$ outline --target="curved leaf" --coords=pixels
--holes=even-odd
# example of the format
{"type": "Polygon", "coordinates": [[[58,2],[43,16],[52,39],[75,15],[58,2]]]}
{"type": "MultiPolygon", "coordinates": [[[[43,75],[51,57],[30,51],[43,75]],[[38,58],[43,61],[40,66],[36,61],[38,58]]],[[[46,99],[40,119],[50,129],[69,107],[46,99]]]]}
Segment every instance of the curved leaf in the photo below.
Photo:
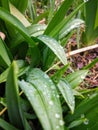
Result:
{"type": "MultiPolygon", "coordinates": [[[[0,56],[5,64],[6,64],[7,68],[11,63],[11,61],[8,55],[6,48],[4,44],[5,44],[4,41],[3,42],[0,38],[0,56]]],[[[2,66],[2,62],[0,62],[1,67],[2,66]]],[[[4,66],[3,65],[3,67],[4,67],[4,66]]]]}
{"type": "MultiPolygon", "coordinates": [[[[85,3],[83,3],[79,5],[70,15],[66,17],[66,19],[63,18],[62,21],[59,22],[56,26],[52,28],[49,34],[49,35],[53,37],[57,37],[59,32],[61,31],[61,28],[62,30],[64,26],[71,20],[72,20],[72,18],[84,4],[85,3]]],[[[59,17],[59,16],[58,15],[58,17],[59,17]]]]}
{"type": "Polygon", "coordinates": [[[60,102],[58,98],[58,96],[57,91],[55,86],[49,77],[45,73],[38,69],[32,69],[34,70],[30,70],[29,74],[28,72],[27,82],[30,82],[26,84],[28,85],[22,85],[22,83],[21,82],[25,83],[23,82],[25,81],[22,81],[18,83],[20,84],[22,89],[25,93],[32,105],[33,106],[36,113],[39,118],[41,123],[42,123],[43,128],[46,130],[54,130],[59,129],[57,130],[62,130],[64,129],[63,124],[64,126],[64,123],[62,119],[62,112],[60,102]],[[43,115],[45,116],[47,117],[43,117],[43,115]]]}
{"type": "MultiPolygon", "coordinates": [[[[30,67],[25,67],[25,65],[24,61],[20,60],[17,60],[16,62],[19,69],[18,77],[22,75],[27,72],[27,71],[29,68],[30,67]]],[[[0,83],[2,83],[6,81],[9,71],[9,66],[5,71],[0,74],[0,83]]]]}
{"type": "MultiPolygon", "coordinates": [[[[42,35],[46,27],[46,25],[34,24],[36,25],[32,25],[28,27],[27,27],[29,34],[30,35],[34,37],[41,35],[42,35]]],[[[11,42],[11,46],[12,48],[20,44],[21,44],[21,41],[22,43],[25,39],[19,34],[18,33],[16,37],[15,35],[15,39],[14,36],[11,42]]]]}
{"type": "Polygon", "coordinates": [[[11,14],[21,21],[21,24],[22,22],[25,27],[26,27],[31,25],[22,13],[17,9],[16,9],[14,5],[10,4],[10,10],[11,14]]]}
{"type": "Polygon", "coordinates": [[[23,80],[21,81],[19,81],[19,85],[27,97],[32,106],[36,113],[42,125],[45,130],[51,130],[51,125],[49,120],[47,114],[44,104],[39,94],[39,93],[32,84],[27,82],[23,80]]]}
{"type": "Polygon", "coordinates": [[[0,7],[0,18],[12,25],[14,28],[15,26],[15,30],[16,28],[22,35],[25,39],[29,45],[34,46],[35,46],[35,42],[31,39],[29,34],[28,31],[24,26],[17,18],[12,15],[7,11],[3,8],[1,7],[0,7]]]}
{"type": "Polygon", "coordinates": [[[96,92],[90,95],[88,96],[90,97],[85,98],[82,102],[81,101],[77,107],[76,106],[75,113],[72,115],[70,115],[66,116],[66,120],[69,122],[73,122],[77,119],[79,119],[79,120],[84,118],[83,123],[82,123],[77,126],[72,126],[75,127],[71,129],[74,130],[79,130],[79,129],[83,130],[86,129],[84,130],[88,129],[90,130],[97,129],[98,127],[98,91],[96,91],[96,92]]]}
{"type": "Polygon", "coordinates": [[[69,82],[72,88],[76,88],[84,79],[88,72],[88,70],[80,70],[75,72],[74,72],[70,74],[65,77],[65,80],[69,82]]]}
{"type": "Polygon", "coordinates": [[[24,13],[25,9],[26,9],[28,4],[28,0],[23,1],[25,0],[16,0],[18,1],[14,0],[10,0],[11,3],[19,10],[23,13],[24,13]]]}
{"type": "Polygon", "coordinates": [[[65,37],[68,33],[74,29],[79,27],[80,25],[84,23],[84,21],[80,19],[73,19],[73,20],[67,23],[64,28],[60,31],[59,35],[59,39],[61,39],[65,37]]]}
{"type": "Polygon", "coordinates": [[[65,0],[62,4],[58,11],[56,13],[47,27],[47,29],[46,29],[44,34],[49,34],[60,22],[64,19],[65,15],[67,12],[69,8],[73,1],[73,0],[68,1],[70,0],[65,0]]]}
{"type": "Polygon", "coordinates": [[[67,81],[61,80],[60,80],[58,84],[57,83],[58,88],[63,96],[70,109],[72,113],[74,112],[75,104],[75,99],[73,93],[73,92],[70,85],[67,81]]]}
{"type": "Polygon", "coordinates": [[[5,130],[20,130],[16,128],[15,127],[5,121],[6,120],[0,119],[0,127],[4,129],[5,130]]]}
{"type": "Polygon", "coordinates": [[[18,73],[17,68],[17,66],[15,61],[14,61],[11,66],[9,70],[9,71],[6,84],[6,97],[8,112],[10,122],[18,128],[23,129],[23,126],[24,122],[22,113],[19,102],[19,93],[17,81],[17,71],[18,73]]]}
{"type": "Polygon", "coordinates": [[[39,36],[38,39],[48,46],[54,53],[61,61],[64,65],[67,64],[66,54],[65,53],[61,45],[54,39],[45,35],[41,35],[43,36],[39,36]]]}

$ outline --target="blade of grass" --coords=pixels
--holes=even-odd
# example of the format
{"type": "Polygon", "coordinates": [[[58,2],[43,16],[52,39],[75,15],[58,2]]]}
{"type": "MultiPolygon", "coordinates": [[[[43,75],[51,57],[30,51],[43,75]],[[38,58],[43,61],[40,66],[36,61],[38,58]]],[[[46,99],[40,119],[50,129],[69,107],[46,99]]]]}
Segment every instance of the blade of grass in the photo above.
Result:
{"type": "Polygon", "coordinates": [[[62,116],[62,112],[60,102],[58,98],[57,99],[58,94],[55,86],[52,81],[48,76],[48,75],[41,71],[42,70],[37,69],[33,69],[33,70],[29,72],[27,79],[27,81],[31,83],[31,84],[35,86],[35,87],[39,93],[42,99],[46,109],[49,120],[50,120],[51,126],[52,129],[56,129],[57,126],[59,126],[58,128],[59,130],[63,130],[64,129],[63,126],[64,124],[63,123],[62,116]],[[61,121],[62,123],[60,123],[61,121]]]}
{"type": "Polygon", "coordinates": [[[63,18],[61,22],[59,22],[59,24],[52,28],[50,33],[48,34],[53,37],[59,36],[58,35],[59,32],[62,28],[63,30],[63,28],[72,18],[84,4],[85,3],[83,3],[79,5],[70,15],[66,17],[66,19],[63,18]]]}
{"type": "Polygon", "coordinates": [[[60,80],[58,84],[57,85],[57,86],[59,90],[63,96],[66,102],[70,109],[72,114],[74,113],[75,105],[75,100],[72,89],[70,85],[67,81],[63,80],[60,80]]]}
{"type": "Polygon", "coordinates": [[[81,70],[77,71],[67,75],[65,78],[65,80],[69,82],[69,83],[73,89],[77,87],[78,87],[78,86],[84,79],[88,72],[88,70],[81,70]]]}
{"type": "MultiPolygon", "coordinates": [[[[5,66],[9,66],[11,63],[11,61],[9,57],[6,49],[4,43],[5,45],[4,41],[0,38],[0,50],[1,48],[0,52],[0,56],[5,64],[7,65],[5,66]]],[[[1,65],[2,65],[2,61],[0,64],[1,65]]]]}
{"type": "Polygon", "coordinates": [[[6,98],[8,111],[9,119],[12,124],[18,128],[23,129],[25,128],[23,126],[24,122],[23,117],[22,113],[23,115],[19,102],[19,93],[17,81],[17,71],[18,73],[16,62],[14,61],[11,66],[9,70],[8,77],[7,75],[6,90],[6,98]]]}
{"type": "Polygon", "coordinates": [[[69,8],[73,1],[73,0],[68,1],[70,0],[65,0],[62,4],[58,11],[57,12],[54,16],[51,21],[47,27],[47,28],[44,33],[44,34],[48,35],[46,34],[50,34],[53,29],[57,26],[58,26],[59,23],[64,19],[65,15],[67,12],[69,8]]]}
{"type": "Polygon", "coordinates": [[[10,0],[11,3],[19,10],[20,10],[20,12],[24,13],[24,12],[26,9],[28,4],[28,0],[23,1],[25,0],[23,0],[19,1],[21,0],[14,1],[16,0],[10,0]]]}
{"type": "MultiPolygon", "coordinates": [[[[65,53],[61,45],[54,39],[50,37],[43,35],[41,36],[39,36],[38,39],[48,46],[54,53],[61,61],[64,65],[68,62],[67,61],[65,53]]],[[[54,60],[54,59],[53,58],[53,60],[54,60]]]]}
{"type": "Polygon", "coordinates": [[[0,127],[4,129],[5,130],[20,130],[16,128],[9,123],[8,123],[4,120],[0,118],[0,127]]]}
{"type": "Polygon", "coordinates": [[[28,31],[18,19],[12,15],[7,11],[1,7],[0,8],[0,18],[7,22],[20,32],[30,46],[35,46],[35,42],[31,39],[29,34],[28,31]]]}
{"type": "Polygon", "coordinates": [[[11,3],[10,6],[10,10],[11,14],[21,21],[21,24],[22,22],[25,27],[26,27],[31,25],[25,17],[19,10],[15,8],[15,5],[14,7],[11,3]]]}

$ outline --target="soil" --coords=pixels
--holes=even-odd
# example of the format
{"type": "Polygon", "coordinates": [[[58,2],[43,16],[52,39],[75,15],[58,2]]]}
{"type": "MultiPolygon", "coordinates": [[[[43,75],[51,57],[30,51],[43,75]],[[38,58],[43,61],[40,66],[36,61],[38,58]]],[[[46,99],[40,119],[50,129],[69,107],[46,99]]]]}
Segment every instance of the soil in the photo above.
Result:
{"type": "MultiPolygon", "coordinates": [[[[71,61],[71,66],[73,70],[80,70],[84,67],[89,64],[96,58],[98,58],[98,48],[94,49],[84,52],[80,53],[79,53],[70,57],[69,60],[70,63],[71,61]]],[[[98,86],[98,61],[90,70],[84,81],[85,82],[81,84],[81,87],[86,88],[84,87],[91,89],[89,88],[94,88],[98,86]]],[[[71,47],[72,49],[77,47],[76,41],[74,37],[74,36],[70,39],[71,41],[71,47]]],[[[69,47],[68,50],[70,50],[69,47]]]]}

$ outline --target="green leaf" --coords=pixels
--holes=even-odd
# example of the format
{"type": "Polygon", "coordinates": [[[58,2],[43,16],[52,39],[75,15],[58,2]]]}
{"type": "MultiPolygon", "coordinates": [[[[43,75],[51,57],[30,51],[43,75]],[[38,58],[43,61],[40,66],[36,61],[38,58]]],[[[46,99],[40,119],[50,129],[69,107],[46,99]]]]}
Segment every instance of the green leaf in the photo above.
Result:
{"type": "MultiPolygon", "coordinates": [[[[46,25],[34,24],[36,25],[32,25],[28,27],[27,27],[29,34],[30,35],[34,37],[36,37],[43,34],[44,30],[46,29],[46,25]]],[[[15,47],[20,44],[24,41],[26,40],[18,33],[15,37],[14,36],[11,42],[10,41],[11,45],[11,48],[15,47]]]]}
{"type": "MultiPolygon", "coordinates": [[[[2,61],[1,63],[0,61],[0,66],[2,66],[2,63],[3,61],[3,64],[4,62],[7,67],[11,64],[11,61],[8,55],[8,53],[4,44],[5,44],[4,41],[3,42],[0,38],[0,50],[1,48],[0,52],[0,56],[2,59],[2,61]]],[[[3,67],[4,67],[4,66],[3,65],[3,67]]]]}
{"type": "Polygon", "coordinates": [[[48,8],[49,12],[48,19],[48,24],[50,22],[54,14],[55,6],[55,0],[50,0],[49,3],[49,7],[48,8]]]}
{"type": "Polygon", "coordinates": [[[73,19],[73,20],[68,22],[65,26],[60,32],[59,35],[59,39],[61,39],[65,37],[66,35],[74,29],[79,27],[80,25],[84,23],[84,21],[80,19],[73,19]]]}
{"type": "Polygon", "coordinates": [[[58,95],[56,88],[56,87],[53,83],[51,79],[45,73],[38,69],[33,69],[29,71],[27,79],[27,82],[23,81],[20,81],[19,84],[22,89],[26,95],[31,104],[35,111],[42,125],[45,130],[56,130],[54,129],[62,130],[64,129],[63,124],[62,116],[62,112],[60,102],[58,98],[57,99],[58,95]]]}
{"type": "Polygon", "coordinates": [[[18,128],[23,129],[24,129],[23,124],[24,124],[23,115],[20,105],[19,100],[19,93],[17,81],[17,72],[18,74],[17,66],[15,61],[14,60],[9,70],[8,77],[7,75],[6,88],[6,100],[7,104],[8,112],[9,119],[12,124],[18,128]]]}
{"type": "Polygon", "coordinates": [[[60,80],[57,86],[64,98],[72,113],[74,113],[75,103],[75,99],[73,94],[73,90],[72,90],[70,85],[67,81],[63,80],[60,80]]]}
{"type": "Polygon", "coordinates": [[[15,7],[15,6],[10,3],[10,10],[11,14],[17,18],[17,19],[21,21],[22,24],[26,27],[31,25],[29,22],[21,12],[16,8],[15,7]]]}
{"type": "Polygon", "coordinates": [[[67,75],[65,78],[66,81],[68,81],[73,89],[77,87],[78,87],[78,86],[84,79],[88,72],[88,70],[80,70],[78,71],[77,71],[67,75]]]}
{"type": "Polygon", "coordinates": [[[95,58],[91,63],[84,67],[82,68],[85,69],[90,69],[92,67],[98,62],[98,58],[95,58]]]}
{"type": "Polygon", "coordinates": [[[21,11],[20,12],[24,13],[24,12],[26,9],[28,4],[28,0],[23,1],[25,0],[20,0],[14,1],[16,0],[10,0],[11,3],[15,6],[16,6],[17,9],[21,11]]]}
{"type": "Polygon", "coordinates": [[[73,1],[73,0],[68,1],[70,0],[65,0],[62,4],[58,11],[56,13],[47,27],[47,29],[46,29],[44,34],[47,34],[45,35],[50,34],[51,31],[64,19],[65,15],[67,12],[69,8],[73,1]]]}
{"type": "MultiPolygon", "coordinates": [[[[25,64],[23,60],[17,60],[16,62],[19,69],[18,77],[26,73],[29,68],[30,67],[25,67],[25,64]]],[[[0,74],[0,83],[2,83],[6,81],[9,71],[9,69],[8,67],[5,71],[0,74]]]]}
{"type": "Polygon", "coordinates": [[[70,123],[70,125],[68,127],[69,129],[75,127],[76,127],[81,124],[83,123],[83,119],[78,119],[70,123]]]}
{"type": "Polygon", "coordinates": [[[54,53],[61,61],[64,65],[67,64],[66,54],[65,53],[61,45],[54,39],[50,37],[43,35],[41,36],[39,36],[38,39],[48,46],[54,53]]]}
{"type": "Polygon", "coordinates": [[[31,47],[35,46],[35,42],[31,39],[29,34],[28,31],[24,26],[17,18],[12,15],[7,11],[3,8],[1,6],[0,9],[0,18],[7,22],[8,23],[12,26],[19,31],[19,34],[20,32],[30,46],[33,46],[31,47]]]}
{"type": "Polygon", "coordinates": [[[90,130],[97,129],[98,127],[98,91],[94,92],[96,93],[91,94],[81,102],[80,102],[78,106],[76,107],[75,112],[73,115],[70,115],[66,116],[67,121],[70,122],[75,121],[77,119],[84,119],[82,124],[81,124],[78,126],[72,129],[75,130],[80,130],[78,129],[84,130],[88,129],[90,130]]]}
{"type": "Polygon", "coordinates": [[[67,65],[66,65],[61,68],[51,77],[53,81],[53,82],[57,84],[62,77],[66,70],[68,69],[69,65],[68,63],[67,65]]]}
{"type": "Polygon", "coordinates": [[[9,4],[9,0],[2,0],[0,1],[3,7],[9,11],[10,11],[9,4]]]}
{"type": "Polygon", "coordinates": [[[16,128],[15,127],[8,123],[4,120],[0,118],[0,127],[4,129],[5,130],[20,130],[16,128]]]}
{"type": "MultiPolygon", "coordinates": [[[[51,37],[56,37],[57,38],[59,33],[61,30],[62,29],[63,29],[66,24],[70,21],[72,20],[72,18],[84,4],[85,3],[83,3],[79,5],[70,15],[66,17],[66,19],[63,18],[62,21],[60,21],[57,25],[55,24],[57,26],[53,27],[52,28],[49,34],[51,37]]],[[[61,16],[60,14],[58,17],[61,16]]]]}
{"type": "Polygon", "coordinates": [[[43,126],[43,128],[47,130],[51,130],[50,122],[49,121],[45,107],[41,98],[39,94],[39,93],[32,84],[27,82],[23,80],[21,81],[19,81],[19,85],[24,92],[32,106],[36,113],[40,121],[43,126]]]}
{"type": "Polygon", "coordinates": [[[85,11],[85,15],[84,13],[85,17],[84,18],[86,26],[85,32],[83,34],[82,39],[85,44],[90,45],[95,44],[95,41],[98,36],[98,1],[96,0],[93,2],[93,0],[89,0],[89,1],[85,3],[85,9],[84,7],[85,11]]]}

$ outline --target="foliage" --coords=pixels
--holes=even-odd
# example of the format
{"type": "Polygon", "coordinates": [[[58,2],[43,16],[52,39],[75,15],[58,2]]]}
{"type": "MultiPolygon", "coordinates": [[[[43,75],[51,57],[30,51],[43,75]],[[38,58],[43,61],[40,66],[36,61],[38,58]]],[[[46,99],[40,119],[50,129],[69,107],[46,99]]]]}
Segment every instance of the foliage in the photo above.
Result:
{"type": "Polygon", "coordinates": [[[98,37],[98,0],[92,1],[94,0],[89,0],[85,5],[84,10],[84,14],[83,12],[84,18],[83,19],[85,20],[85,24],[86,28],[85,26],[85,32],[83,34],[82,39],[85,45],[90,45],[95,44],[95,41],[98,37]]]}
{"type": "Polygon", "coordinates": [[[91,91],[83,90],[85,92],[79,91],[79,85],[83,81],[89,70],[88,69],[96,63],[97,59],[89,65],[82,70],[78,70],[69,74],[65,74],[68,68],[70,70],[70,64],[68,63],[66,55],[64,49],[67,40],[71,35],[74,29],[80,26],[84,21],[78,18],[75,18],[75,16],[79,10],[86,3],[82,2],[73,12],[69,13],[68,12],[70,8],[73,3],[73,0],[65,0],[56,11],[55,7],[55,1],[46,1],[42,3],[42,9],[48,2],[49,6],[44,13],[37,16],[36,13],[36,0],[31,7],[32,1],[24,0],[26,1],[4,0],[0,0],[0,21],[1,29],[6,35],[5,42],[0,38],[0,49],[1,47],[0,56],[0,117],[0,129],[11,130],[11,129],[16,130],[24,129],[25,130],[36,130],[34,129],[54,130],[59,129],[57,130],[80,129],[93,129],[98,127],[97,123],[94,126],[94,118],[97,122],[97,111],[98,103],[97,105],[98,95],[98,91],[91,91]],[[49,72],[53,66],[59,59],[63,66],[55,71],[49,72]],[[45,17],[47,24],[39,24],[40,20],[44,18],[45,17]],[[50,6],[51,8],[49,11],[50,6]]]}

